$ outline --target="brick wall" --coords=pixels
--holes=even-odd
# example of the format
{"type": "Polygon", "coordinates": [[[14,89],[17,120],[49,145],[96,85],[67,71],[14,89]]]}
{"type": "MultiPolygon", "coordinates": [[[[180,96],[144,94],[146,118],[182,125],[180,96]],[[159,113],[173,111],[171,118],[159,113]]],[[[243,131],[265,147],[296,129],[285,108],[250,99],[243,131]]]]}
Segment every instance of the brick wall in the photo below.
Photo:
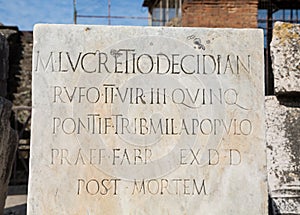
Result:
{"type": "Polygon", "coordinates": [[[257,12],[258,0],[184,0],[182,7],[182,26],[187,27],[220,27],[243,28],[257,28],[257,12]]]}

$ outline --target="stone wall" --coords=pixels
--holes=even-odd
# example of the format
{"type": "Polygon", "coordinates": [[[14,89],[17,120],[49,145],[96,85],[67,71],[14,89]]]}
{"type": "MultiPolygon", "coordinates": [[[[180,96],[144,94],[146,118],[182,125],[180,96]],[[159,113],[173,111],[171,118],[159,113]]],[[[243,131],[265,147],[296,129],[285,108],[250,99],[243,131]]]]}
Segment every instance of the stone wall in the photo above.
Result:
{"type": "Polygon", "coordinates": [[[29,147],[30,133],[31,102],[31,87],[32,49],[32,43],[33,37],[32,32],[19,31],[17,27],[11,26],[0,26],[0,34],[3,34],[8,42],[9,48],[9,70],[7,78],[7,93],[6,98],[13,103],[13,110],[11,120],[11,126],[21,134],[19,137],[19,147],[16,164],[12,177],[11,184],[26,184],[28,180],[29,147]]]}
{"type": "MultiPolygon", "coordinates": [[[[5,26],[0,26],[0,34],[3,34],[7,40],[9,45],[9,71],[7,79],[7,93],[6,98],[12,102],[15,107],[31,107],[31,76],[32,60],[31,62],[32,54],[32,32],[24,32],[19,31],[17,27],[5,26]]],[[[28,111],[24,111],[20,110],[18,114],[18,120],[17,120],[21,127],[31,113],[28,111]]]]}
{"type": "Polygon", "coordinates": [[[220,27],[243,28],[257,28],[257,14],[258,0],[200,0],[187,0],[183,2],[182,9],[182,26],[187,27],[220,27]]]}
{"type": "Polygon", "coordinates": [[[275,24],[273,32],[273,39],[271,45],[272,64],[274,76],[275,90],[275,96],[268,96],[266,99],[266,122],[267,144],[268,166],[268,174],[269,192],[271,199],[271,209],[273,214],[300,214],[300,60],[300,25],[279,22],[275,24]]]}
{"type": "Polygon", "coordinates": [[[7,96],[7,86],[8,70],[8,66],[9,62],[8,59],[9,47],[6,38],[0,34],[0,96],[5,97],[7,96]]]}
{"type": "Polygon", "coordinates": [[[2,97],[1,96],[6,96],[7,92],[6,85],[8,70],[8,57],[9,53],[8,44],[5,37],[0,34],[0,87],[1,85],[0,91],[0,214],[3,214],[3,210],[7,194],[8,186],[15,155],[18,143],[17,138],[17,133],[11,128],[10,123],[10,119],[12,104],[7,100],[2,97]]]}
{"type": "Polygon", "coordinates": [[[10,118],[11,108],[12,104],[7,100],[1,97],[0,98],[0,214],[3,214],[3,210],[7,193],[9,181],[14,160],[18,143],[17,140],[17,133],[10,127],[10,123],[9,118],[10,118]]]}

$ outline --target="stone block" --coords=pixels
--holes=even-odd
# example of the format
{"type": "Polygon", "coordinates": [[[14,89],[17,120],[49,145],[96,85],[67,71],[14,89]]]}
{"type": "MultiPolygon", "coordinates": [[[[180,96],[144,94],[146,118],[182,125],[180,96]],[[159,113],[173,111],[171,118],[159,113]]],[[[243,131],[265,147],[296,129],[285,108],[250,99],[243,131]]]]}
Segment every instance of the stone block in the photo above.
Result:
{"type": "Polygon", "coordinates": [[[272,65],[274,76],[274,86],[275,94],[280,94],[300,92],[300,29],[300,25],[281,22],[276,22],[273,29],[273,36],[272,41],[270,45],[272,61],[272,65]]]}
{"type": "Polygon", "coordinates": [[[13,164],[16,151],[18,143],[17,140],[17,134],[10,126],[10,117],[12,104],[9,101],[1,97],[0,98],[0,214],[3,214],[4,204],[5,206],[5,200],[7,195],[8,185],[13,164]]]}
{"type": "Polygon", "coordinates": [[[268,167],[268,180],[273,209],[274,214],[300,214],[300,201],[299,197],[300,185],[300,116],[300,107],[298,102],[298,106],[289,107],[284,105],[274,96],[268,96],[266,99],[266,123],[267,145],[268,167]]]}
{"type": "Polygon", "coordinates": [[[258,29],[218,29],[196,28],[141,27],[64,25],[37,25],[34,29],[33,68],[33,98],[31,148],[28,202],[28,215],[49,214],[173,214],[229,214],[233,215],[248,214],[267,214],[267,181],[264,122],[263,31],[258,29]]]}

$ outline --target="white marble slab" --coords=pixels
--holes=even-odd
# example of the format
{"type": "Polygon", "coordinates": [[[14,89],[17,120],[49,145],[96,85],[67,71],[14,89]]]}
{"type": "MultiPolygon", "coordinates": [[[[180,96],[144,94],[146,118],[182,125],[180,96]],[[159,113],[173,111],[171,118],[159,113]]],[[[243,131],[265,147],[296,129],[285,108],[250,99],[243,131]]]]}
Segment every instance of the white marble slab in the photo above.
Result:
{"type": "Polygon", "coordinates": [[[51,25],[36,25],[34,31],[33,70],[33,115],[28,214],[256,214],[267,214],[266,156],[265,152],[263,70],[263,35],[261,30],[253,29],[223,29],[140,27],[51,25]]]}

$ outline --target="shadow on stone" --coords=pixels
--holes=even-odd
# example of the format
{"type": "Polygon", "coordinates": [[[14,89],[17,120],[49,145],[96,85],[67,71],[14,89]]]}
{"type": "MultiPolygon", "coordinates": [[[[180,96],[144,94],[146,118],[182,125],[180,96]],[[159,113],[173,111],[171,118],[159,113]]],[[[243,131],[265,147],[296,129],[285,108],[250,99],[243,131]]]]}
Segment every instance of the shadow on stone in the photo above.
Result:
{"type": "Polygon", "coordinates": [[[27,185],[19,185],[17,186],[9,186],[8,191],[8,195],[23,195],[27,194],[27,189],[28,189],[27,185]]]}
{"type": "Polygon", "coordinates": [[[268,197],[268,215],[277,215],[281,214],[279,212],[279,210],[276,204],[273,200],[269,194],[268,197]]]}
{"type": "Polygon", "coordinates": [[[300,108],[300,92],[290,92],[287,94],[288,93],[284,94],[281,94],[277,95],[277,98],[281,106],[282,105],[283,105],[287,107],[300,108]]]}
{"type": "Polygon", "coordinates": [[[18,205],[8,208],[7,207],[4,211],[4,215],[26,215],[27,204],[26,203],[24,204],[18,205]]]}

